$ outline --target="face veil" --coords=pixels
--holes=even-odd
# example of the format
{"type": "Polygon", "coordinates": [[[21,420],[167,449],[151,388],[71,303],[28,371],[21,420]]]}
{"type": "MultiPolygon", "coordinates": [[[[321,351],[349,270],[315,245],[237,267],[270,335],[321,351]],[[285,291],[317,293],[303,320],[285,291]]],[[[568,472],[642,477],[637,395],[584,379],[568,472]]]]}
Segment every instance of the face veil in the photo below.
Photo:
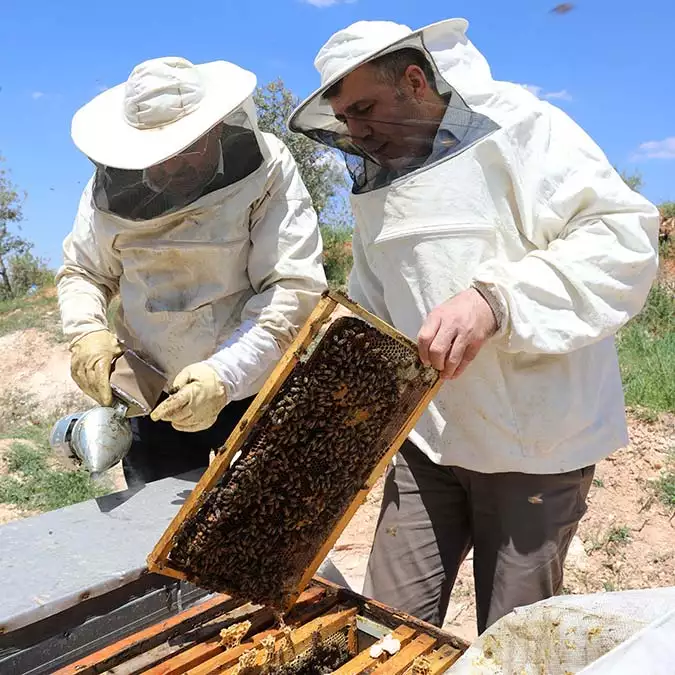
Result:
{"type": "Polygon", "coordinates": [[[258,169],[264,160],[253,124],[244,110],[241,108],[228,116],[215,127],[185,150],[160,164],[143,170],[126,170],[95,163],[96,171],[93,188],[93,201],[98,210],[132,221],[144,221],[170,214],[185,208],[205,195],[238,182],[258,169]]]}
{"type": "MultiPolygon", "coordinates": [[[[379,117],[365,116],[361,119],[358,109],[346,120],[336,116],[326,91],[313,97],[294,114],[290,122],[291,129],[304,134],[314,140],[339,151],[343,156],[352,181],[352,193],[362,194],[388,185],[398,179],[422,168],[456,156],[499,128],[495,122],[471,108],[443,74],[435,60],[423,34],[415,34],[387,54],[401,49],[414,50],[424,57],[430,69],[431,81],[440,97],[434,115],[437,122],[431,130],[428,121],[416,116],[411,106],[409,115],[403,107],[394,115],[387,111],[379,117]],[[388,158],[385,153],[395,145],[395,149],[388,158]],[[386,143],[387,139],[394,139],[395,143],[386,143]]],[[[379,52],[362,65],[382,56],[379,52]]]]}

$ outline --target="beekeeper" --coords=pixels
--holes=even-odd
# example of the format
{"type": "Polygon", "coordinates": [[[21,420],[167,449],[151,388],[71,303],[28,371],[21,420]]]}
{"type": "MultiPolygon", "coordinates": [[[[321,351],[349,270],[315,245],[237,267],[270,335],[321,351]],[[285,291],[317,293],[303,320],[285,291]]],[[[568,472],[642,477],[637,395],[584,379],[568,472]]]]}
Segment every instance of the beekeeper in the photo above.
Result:
{"type": "Polygon", "coordinates": [[[81,389],[103,405],[112,404],[109,377],[113,360],[129,347],[164,373],[171,393],[146,417],[132,419],[134,442],[124,462],[127,482],[150,481],[207,465],[210,450],[221,446],[327,286],[321,262],[321,240],[311,200],[288,149],[275,136],[259,131],[252,96],[257,80],[252,73],[225,61],[195,65],[182,58],[157,58],[137,65],[126,82],[102,93],[75,113],[71,134],[76,145],[95,165],[94,174],[83,192],[72,232],[64,240],[64,262],[56,277],[64,332],[70,341],[72,376],[81,389]],[[111,299],[119,293],[120,304],[113,331],[105,315],[111,299]]]}
{"type": "Polygon", "coordinates": [[[513,609],[560,592],[565,554],[585,509],[595,463],[628,443],[623,395],[613,335],[642,308],[657,268],[657,209],[625,185],[596,144],[566,114],[517,85],[493,80],[487,62],[466,37],[467,21],[455,18],[415,30],[390,22],[358,22],[332,36],[315,57],[322,85],[295,110],[289,128],[343,151],[353,178],[352,206],[356,224],[353,242],[354,265],[349,286],[353,298],[418,342],[421,359],[437,368],[447,380],[388,471],[382,510],[368,566],[364,593],[440,626],[459,567],[472,546],[479,632],[513,609]]]}

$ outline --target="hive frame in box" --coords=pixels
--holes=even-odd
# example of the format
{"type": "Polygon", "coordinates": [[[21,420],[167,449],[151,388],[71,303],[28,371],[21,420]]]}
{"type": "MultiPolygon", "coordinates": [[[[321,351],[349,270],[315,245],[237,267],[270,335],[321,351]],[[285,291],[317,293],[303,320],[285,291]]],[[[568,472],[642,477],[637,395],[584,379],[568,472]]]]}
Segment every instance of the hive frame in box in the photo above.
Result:
{"type": "Polygon", "coordinates": [[[357,639],[348,651],[359,653],[333,673],[337,675],[414,675],[417,657],[424,656],[427,666],[420,670],[427,675],[442,675],[469,647],[468,643],[445,631],[399,611],[316,577],[288,615],[285,627],[278,626],[273,610],[223,595],[217,595],[168,619],[131,633],[115,642],[98,646],[97,641],[91,642],[93,652],[57,670],[49,669],[51,675],[94,675],[102,672],[123,675],[205,675],[215,673],[234,675],[242,655],[251,650],[258,652],[263,639],[274,636],[275,644],[286,635],[289,628],[294,651],[307,645],[307,638],[321,628],[324,634],[342,626],[349,626],[349,637],[357,639]],[[371,656],[370,647],[388,634],[400,642],[401,651],[390,656],[387,652],[371,656]],[[241,641],[234,646],[225,644],[224,633],[233,629],[241,641]],[[356,637],[352,628],[355,619],[356,637]]]}
{"type": "MultiPolygon", "coordinates": [[[[148,557],[147,562],[150,571],[179,579],[187,579],[189,575],[172,567],[169,558],[174,539],[184,523],[201,507],[211,490],[218,482],[266,409],[267,405],[280,389],[295,366],[305,355],[307,348],[334,316],[337,311],[346,311],[366,321],[385,334],[411,348],[417,348],[414,343],[385,322],[370,313],[340,293],[326,292],[291,344],[254,400],[243,418],[209,466],[148,557]]],[[[308,567],[284,608],[288,612],[308,584],[390,461],[403,443],[421,415],[434,397],[443,382],[438,374],[409,416],[405,423],[325,541],[308,567]]]]}

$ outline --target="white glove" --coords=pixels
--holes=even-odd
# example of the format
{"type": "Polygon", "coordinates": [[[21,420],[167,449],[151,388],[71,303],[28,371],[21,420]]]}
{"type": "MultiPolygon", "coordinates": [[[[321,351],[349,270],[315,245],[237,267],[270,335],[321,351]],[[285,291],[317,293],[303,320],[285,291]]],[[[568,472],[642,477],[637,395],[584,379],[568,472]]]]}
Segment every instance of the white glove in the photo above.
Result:
{"type": "Polygon", "coordinates": [[[188,366],[179,372],[172,384],[171,395],[156,407],[152,412],[150,416],[153,421],[162,421],[171,422],[173,428],[179,431],[193,432],[200,431],[210,428],[215,422],[219,414],[228,402],[226,386],[212,367],[203,362],[199,362],[188,366]]]}

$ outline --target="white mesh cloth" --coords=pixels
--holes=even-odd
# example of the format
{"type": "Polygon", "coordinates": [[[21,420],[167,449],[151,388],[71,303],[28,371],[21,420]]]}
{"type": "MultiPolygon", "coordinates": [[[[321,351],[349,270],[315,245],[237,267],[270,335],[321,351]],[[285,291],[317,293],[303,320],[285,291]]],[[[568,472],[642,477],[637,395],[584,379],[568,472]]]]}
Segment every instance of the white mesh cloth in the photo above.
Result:
{"type": "Polygon", "coordinates": [[[586,675],[626,675],[638,672],[642,675],[675,674],[675,587],[669,588],[574,596],[560,596],[518,609],[498,621],[480,636],[467,651],[446,673],[453,675],[569,675],[579,673],[586,675]]]}

